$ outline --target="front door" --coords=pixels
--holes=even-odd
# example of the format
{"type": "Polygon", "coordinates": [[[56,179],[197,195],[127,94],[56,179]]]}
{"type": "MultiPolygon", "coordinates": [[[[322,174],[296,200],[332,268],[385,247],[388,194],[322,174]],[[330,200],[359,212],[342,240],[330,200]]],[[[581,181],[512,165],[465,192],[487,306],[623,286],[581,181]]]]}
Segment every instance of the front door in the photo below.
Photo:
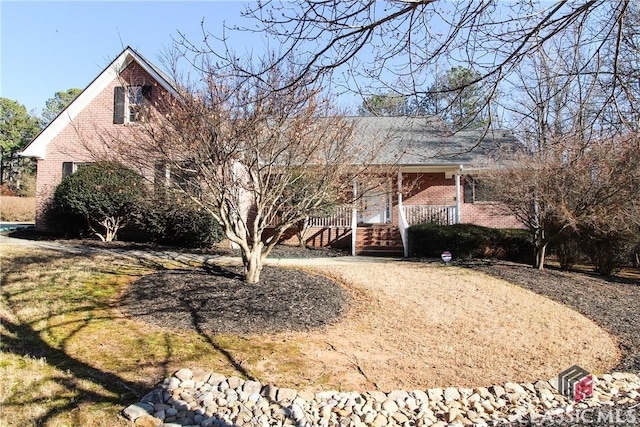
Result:
{"type": "Polygon", "coordinates": [[[362,197],[359,210],[358,211],[358,222],[366,224],[382,224],[387,223],[390,219],[390,198],[388,193],[372,193],[362,197]]]}

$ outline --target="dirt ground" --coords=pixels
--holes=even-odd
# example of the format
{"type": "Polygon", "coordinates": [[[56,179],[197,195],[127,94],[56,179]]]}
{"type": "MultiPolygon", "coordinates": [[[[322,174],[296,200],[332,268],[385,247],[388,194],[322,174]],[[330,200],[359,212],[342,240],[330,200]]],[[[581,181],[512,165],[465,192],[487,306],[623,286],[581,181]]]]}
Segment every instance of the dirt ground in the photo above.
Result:
{"type": "MultiPolygon", "coordinates": [[[[218,292],[203,303],[203,294],[195,295],[186,291],[198,277],[170,277],[164,273],[136,282],[122,301],[122,308],[138,320],[177,328],[193,329],[203,333],[244,333],[252,344],[263,348],[294,347],[296,351],[274,352],[253,362],[245,362],[244,367],[263,382],[303,389],[373,390],[420,389],[431,387],[488,385],[510,381],[532,381],[551,378],[567,367],[577,364],[594,373],[607,372],[619,363],[621,356],[616,339],[590,320],[565,306],[535,293],[478,271],[435,263],[382,260],[364,263],[303,261],[293,269],[272,269],[254,299],[249,291],[240,301],[233,293],[218,292]],[[143,290],[159,280],[164,291],[155,298],[143,290]],[[278,314],[282,320],[281,331],[266,319],[286,307],[287,312],[278,314]],[[307,281],[301,276],[300,267],[311,274],[307,281]],[[280,369],[283,365],[295,367],[295,372],[280,369]],[[132,309],[128,302],[135,301],[138,312],[132,309]],[[193,310],[197,303],[208,310],[193,310]],[[338,291],[334,282],[324,277],[333,278],[343,292],[338,291]],[[193,295],[191,302],[185,300],[185,295],[193,295]],[[170,293],[181,297],[171,299],[170,293]]],[[[202,275],[200,279],[207,282],[233,279],[231,269],[220,275],[202,275]]]]}

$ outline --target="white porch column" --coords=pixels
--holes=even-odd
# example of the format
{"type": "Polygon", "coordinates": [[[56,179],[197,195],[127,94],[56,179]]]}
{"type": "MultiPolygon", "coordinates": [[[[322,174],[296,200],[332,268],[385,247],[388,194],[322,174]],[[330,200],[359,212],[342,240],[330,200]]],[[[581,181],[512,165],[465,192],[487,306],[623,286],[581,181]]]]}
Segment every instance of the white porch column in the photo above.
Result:
{"type": "Polygon", "coordinates": [[[455,223],[457,224],[461,223],[461,191],[460,187],[461,183],[461,176],[463,168],[463,165],[460,165],[458,170],[455,175],[456,197],[456,214],[455,223]]]}
{"type": "MultiPolygon", "coordinates": [[[[397,188],[398,202],[399,214],[402,210],[402,172],[398,170],[397,183],[397,188]]],[[[400,216],[401,215],[397,216],[400,217],[400,216]]]]}
{"type": "Polygon", "coordinates": [[[398,226],[402,241],[403,247],[403,253],[404,257],[408,257],[408,232],[407,230],[408,226],[404,212],[403,205],[403,198],[402,193],[403,185],[403,179],[402,172],[400,169],[398,172],[397,184],[398,188],[398,226]]]}
{"type": "Polygon", "coordinates": [[[352,217],[351,221],[352,237],[352,256],[356,256],[356,249],[357,235],[356,237],[357,229],[357,221],[358,217],[357,208],[357,182],[355,179],[353,182],[353,196],[352,217]]]}

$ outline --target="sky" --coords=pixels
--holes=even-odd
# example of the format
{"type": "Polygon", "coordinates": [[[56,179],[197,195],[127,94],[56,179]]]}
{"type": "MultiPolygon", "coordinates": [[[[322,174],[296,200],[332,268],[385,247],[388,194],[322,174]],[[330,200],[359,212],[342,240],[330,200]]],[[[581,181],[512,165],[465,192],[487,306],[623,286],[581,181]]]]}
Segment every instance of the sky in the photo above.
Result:
{"type": "MultiPolygon", "coordinates": [[[[153,63],[160,65],[161,54],[182,32],[188,39],[199,43],[202,39],[201,23],[204,18],[205,28],[218,35],[223,24],[249,24],[239,16],[247,3],[240,1],[142,1],[26,1],[0,0],[0,97],[12,99],[23,105],[33,114],[40,115],[46,101],[54,96],[56,92],[74,88],[83,89],[91,83],[126,46],[132,47],[153,63]]],[[[234,40],[234,48],[239,51],[248,51],[254,48],[256,42],[248,36],[234,40]]]]}

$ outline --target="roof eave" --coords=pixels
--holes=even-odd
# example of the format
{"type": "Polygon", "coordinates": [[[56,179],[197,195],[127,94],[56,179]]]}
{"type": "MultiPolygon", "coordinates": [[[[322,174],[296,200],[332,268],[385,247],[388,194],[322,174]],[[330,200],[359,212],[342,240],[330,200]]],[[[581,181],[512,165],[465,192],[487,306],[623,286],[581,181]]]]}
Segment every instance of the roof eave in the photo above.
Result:
{"type": "Polygon", "coordinates": [[[46,155],[46,150],[48,143],[76,118],[84,108],[110,84],[134,60],[165,89],[174,96],[178,95],[176,88],[147,61],[132,48],[128,46],[62,111],[31,141],[19,155],[23,157],[29,157],[37,159],[44,159],[46,155]]]}

